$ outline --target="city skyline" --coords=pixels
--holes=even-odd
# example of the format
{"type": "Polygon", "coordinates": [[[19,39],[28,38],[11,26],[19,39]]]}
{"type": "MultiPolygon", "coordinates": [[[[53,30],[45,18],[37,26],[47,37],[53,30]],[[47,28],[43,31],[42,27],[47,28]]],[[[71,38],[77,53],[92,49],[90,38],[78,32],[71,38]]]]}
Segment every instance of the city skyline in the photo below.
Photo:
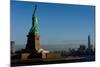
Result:
{"type": "Polygon", "coordinates": [[[81,41],[79,42],[83,41],[87,42],[88,40],[87,41],[88,34],[90,34],[92,42],[93,45],[94,41],[94,35],[95,31],[94,29],[95,25],[94,27],[95,21],[95,8],[94,6],[76,5],[66,4],[68,5],[64,4],[58,4],[44,3],[30,2],[12,1],[11,4],[11,40],[13,40],[18,44],[26,44],[26,38],[27,40],[26,35],[28,34],[30,27],[31,29],[32,18],[32,14],[34,9],[34,5],[37,4],[38,8],[37,7],[36,15],[38,19],[39,27],[40,36],[40,40],[43,46],[43,44],[45,44],[49,45],[50,44],[60,43],[62,44],[67,43],[68,40],[75,41],[75,40],[77,41],[81,41]]]}

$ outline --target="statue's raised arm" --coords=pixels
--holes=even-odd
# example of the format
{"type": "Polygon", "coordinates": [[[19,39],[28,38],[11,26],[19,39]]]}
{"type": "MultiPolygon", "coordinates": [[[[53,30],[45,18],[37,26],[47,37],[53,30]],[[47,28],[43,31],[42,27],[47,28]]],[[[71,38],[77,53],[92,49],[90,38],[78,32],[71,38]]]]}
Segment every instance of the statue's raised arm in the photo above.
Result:
{"type": "Polygon", "coordinates": [[[35,6],[32,17],[32,26],[30,30],[30,32],[37,33],[38,31],[39,26],[38,28],[38,22],[37,18],[35,14],[37,7],[37,5],[35,5],[35,6]]]}
{"type": "Polygon", "coordinates": [[[33,14],[33,18],[35,16],[36,8],[37,10],[37,5],[35,5],[34,11],[33,14]]]}

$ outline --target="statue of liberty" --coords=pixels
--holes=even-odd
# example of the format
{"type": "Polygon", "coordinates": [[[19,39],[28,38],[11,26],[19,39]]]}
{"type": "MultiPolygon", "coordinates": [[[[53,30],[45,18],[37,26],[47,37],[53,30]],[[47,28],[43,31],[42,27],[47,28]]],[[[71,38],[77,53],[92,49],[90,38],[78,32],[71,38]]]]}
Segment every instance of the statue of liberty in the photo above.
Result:
{"type": "MultiPolygon", "coordinates": [[[[42,53],[47,52],[49,51],[44,50],[40,45],[40,36],[38,30],[39,27],[38,26],[37,16],[36,18],[35,13],[37,8],[36,4],[35,7],[32,17],[32,26],[27,36],[27,40],[26,49],[29,53],[31,53],[29,57],[30,58],[42,58],[42,53]]],[[[44,54],[43,53],[43,55],[44,55],[44,54]]]]}
{"type": "Polygon", "coordinates": [[[32,17],[32,26],[29,31],[29,33],[27,37],[28,37],[27,42],[26,49],[34,51],[38,51],[40,48],[40,36],[38,30],[38,25],[37,16],[36,18],[35,14],[37,7],[37,5],[35,5],[35,7],[32,17]]]}

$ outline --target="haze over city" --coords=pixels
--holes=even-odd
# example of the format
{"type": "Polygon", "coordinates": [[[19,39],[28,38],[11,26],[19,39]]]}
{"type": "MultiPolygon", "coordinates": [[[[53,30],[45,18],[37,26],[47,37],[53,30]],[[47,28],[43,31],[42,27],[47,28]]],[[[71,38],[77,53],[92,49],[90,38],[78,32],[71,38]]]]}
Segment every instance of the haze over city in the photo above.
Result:
{"type": "MultiPolygon", "coordinates": [[[[27,33],[29,30],[31,26],[32,19],[31,19],[34,7],[33,9],[33,7],[36,3],[38,6],[37,10],[36,15],[38,19],[39,27],[40,37],[41,45],[54,45],[71,44],[87,44],[87,38],[90,33],[91,39],[91,43],[94,44],[94,35],[95,29],[94,31],[95,14],[95,10],[94,6],[88,6],[70,5],[54,4],[44,3],[40,3],[24,2],[12,1],[11,4],[11,35],[11,40],[14,40],[16,44],[16,45],[20,45],[25,46],[27,38],[26,35],[29,33],[27,33]]],[[[77,46],[75,45],[74,45],[75,47],[77,46]]],[[[73,48],[73,45],[72,46],[73,48]]]]}

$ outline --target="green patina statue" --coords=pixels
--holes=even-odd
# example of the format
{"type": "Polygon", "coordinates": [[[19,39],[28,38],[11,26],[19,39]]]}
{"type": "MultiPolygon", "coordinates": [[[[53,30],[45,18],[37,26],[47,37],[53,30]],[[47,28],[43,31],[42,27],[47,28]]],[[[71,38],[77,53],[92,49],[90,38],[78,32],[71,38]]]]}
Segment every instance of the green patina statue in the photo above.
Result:
{"type": "Polygon", "coordinates": [[[37,6],[35,6],[34,12],[32,18],[32,26],[30,30],[30,33],[38,33],[38,27],[39,29],[38,25],[38,21],[36,16],[35,15],[35,11],[36,13],[37,6]]]}

